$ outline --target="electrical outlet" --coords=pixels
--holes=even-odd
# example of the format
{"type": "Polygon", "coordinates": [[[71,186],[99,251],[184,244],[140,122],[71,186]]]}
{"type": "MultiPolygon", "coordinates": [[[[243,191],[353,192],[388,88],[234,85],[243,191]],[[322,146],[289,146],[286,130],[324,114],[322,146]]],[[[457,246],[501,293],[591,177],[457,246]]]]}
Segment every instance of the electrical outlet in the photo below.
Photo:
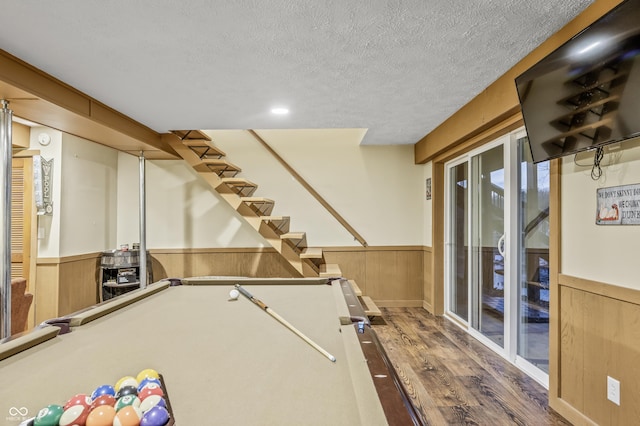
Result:
{"type": "Polygon", "coordinates": [[[607,375],[607,398],[615,404],[620,405],[620,382],[617,380],[607,375]]]}

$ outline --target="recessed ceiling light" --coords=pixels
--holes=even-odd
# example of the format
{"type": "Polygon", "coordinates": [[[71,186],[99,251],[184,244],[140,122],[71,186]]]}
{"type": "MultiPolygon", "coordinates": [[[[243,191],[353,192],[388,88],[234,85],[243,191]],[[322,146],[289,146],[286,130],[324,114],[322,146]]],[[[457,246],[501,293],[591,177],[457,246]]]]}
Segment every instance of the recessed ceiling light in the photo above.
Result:
{"type": "Polygon", "coordinates": [[[273,108],[271,109],[271,113],[277,115],[286,115],[289,113],[289,109],[288,108],[280,107],[276,107],[278,108],[273,108]]]}

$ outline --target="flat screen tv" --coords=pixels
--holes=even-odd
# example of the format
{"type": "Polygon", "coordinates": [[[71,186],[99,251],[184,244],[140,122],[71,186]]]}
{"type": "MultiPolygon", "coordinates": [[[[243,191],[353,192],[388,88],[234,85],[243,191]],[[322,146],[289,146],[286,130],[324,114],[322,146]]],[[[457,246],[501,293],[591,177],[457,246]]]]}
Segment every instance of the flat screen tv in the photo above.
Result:
{"type": "Polygon", "coordinates": [[[635,137],[640,135],[640,0],[626,0],[515,79],[516,86],[533,157],[535,163],[635,137]]]}

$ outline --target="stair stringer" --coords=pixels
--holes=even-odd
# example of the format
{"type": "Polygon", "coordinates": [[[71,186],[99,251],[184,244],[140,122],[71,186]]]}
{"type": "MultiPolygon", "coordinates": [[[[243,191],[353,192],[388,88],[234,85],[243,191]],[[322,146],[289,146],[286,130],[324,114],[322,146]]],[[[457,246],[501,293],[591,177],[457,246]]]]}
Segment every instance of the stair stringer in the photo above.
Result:
{"type": "Polygon", "coordinates": [[[319,277],[319,269],[311,260],[300,258],[300,253],[288,244],[282,241],[278,232],[266,223],[262,216],[243,201],[241,196],[234,192],[232,188],[224,182],[222,178],[205,167],[202,160],[191,148],[187,147],[177,135],[170,133],[161,136],[185,161],[191,167],[236,211],[283,257],[289,267],[289,271],[296,277],[319,277]]]}

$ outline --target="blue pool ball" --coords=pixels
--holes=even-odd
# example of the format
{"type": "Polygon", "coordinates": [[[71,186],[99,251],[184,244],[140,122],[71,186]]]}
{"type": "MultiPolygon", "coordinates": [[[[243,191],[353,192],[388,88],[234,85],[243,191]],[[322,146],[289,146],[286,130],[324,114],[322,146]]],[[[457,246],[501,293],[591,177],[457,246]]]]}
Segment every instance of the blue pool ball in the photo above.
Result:
{"type": "Polygon", "coordinates": [[[166,408],[159,406],[154,406],[145,413],[142,418],[140,422],[140,426],[164,426],[168,422],[170,415],[166,408]]]}
{"type": "Polygon", "coordinates": [[[92,392],[91,397],[92,401],[103,395],[110,395],[115,397],[116,394],[115,390],[113,386],[106,384],[108,385],[102,385],[97,388],[92,392]]]}
{"type": "Polygon", "coordinates": [[[140,392],[147,384],[152,383],[157,384],[155,385],[161,386],[161,383],[159,379],[148,377],[150,378],[146,378],[141,381],[137,389],[138,392],[140,392]]]}

